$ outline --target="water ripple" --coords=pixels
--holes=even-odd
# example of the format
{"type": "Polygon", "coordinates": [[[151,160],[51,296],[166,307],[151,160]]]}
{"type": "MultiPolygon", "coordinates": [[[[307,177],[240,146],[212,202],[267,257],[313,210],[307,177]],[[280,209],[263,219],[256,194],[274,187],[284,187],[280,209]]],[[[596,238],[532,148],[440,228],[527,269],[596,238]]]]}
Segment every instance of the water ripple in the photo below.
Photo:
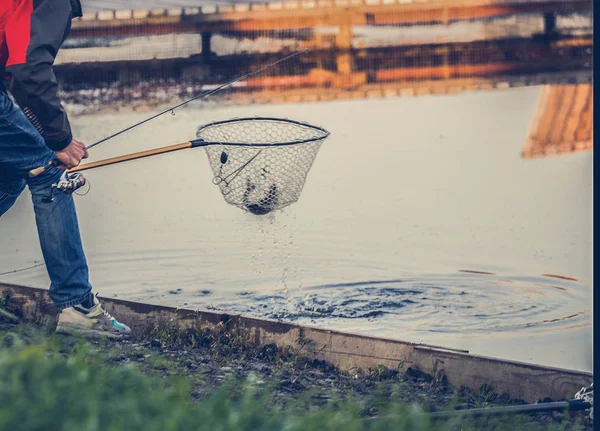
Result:
{"type": "Polygon", "coordinates": [[[243,302],[237,300],[219,304],[220,307],[239,312],[290,321],[315,322],[333,320],[362,320],[387,322],[399,331],[421,331],[441,333],[491,333],[526,330],[531,331],[566,328],[589,325],[589,314],[591,310],[581,308],[582,301],[574,299],[582,294],[582,286],[570,281],[561,281],[562,286],[547,283],[541,278],[520,279],[501,278],[492,274],[478,272],[467,275],[463,273],[415,279],[374,280],[305,287],[296,291],[288,291],[287,295],[251,294],[244,292],[243,302]]]}

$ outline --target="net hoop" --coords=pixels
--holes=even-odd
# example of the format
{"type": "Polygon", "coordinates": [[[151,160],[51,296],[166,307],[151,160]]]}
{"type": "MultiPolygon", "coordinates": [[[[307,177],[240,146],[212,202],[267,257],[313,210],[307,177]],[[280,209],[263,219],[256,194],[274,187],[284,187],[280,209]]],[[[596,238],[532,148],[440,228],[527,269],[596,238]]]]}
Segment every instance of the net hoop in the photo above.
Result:
{"type": "Polygon", "coordinates": [[[212,122],[198,127],[196,134],[197,138],[204,141],[203,145],[220,145],[246,147],[262,147],[266,148],[273,147],[290,146],[326,140],[331,133],[325,129],[308,123],[290,119],[277,117],[261,117],[255,116],[253,117],[236,117],[231,119],[212,122]],[[207,132],[216,127],[227,125],[231,125],[244,122],[254,122],[263,122],[267,121],[276,123],[291,124],[310,129],[318,133],[320,135],[309,138],[293,140],[282,142],[245,143],[241,142],[236,142],[224,140],[206,140],[203,136],[207,132]]]}
{"type": "Polygon", "coordinates": [[[255,116],[236,118],[214,122],[200,126],[197,130],[197,141],[193,141],[194,146],[201,146],[205,148],[210,166],[214,175],[212,183],[218,186],[226,202],[257,215],[263,215],[275,210],[283,208],[298,200],[310,169],[322,143],[329,135],[328,131],[322,128],[308,123],[284,118],[255,116]]]}

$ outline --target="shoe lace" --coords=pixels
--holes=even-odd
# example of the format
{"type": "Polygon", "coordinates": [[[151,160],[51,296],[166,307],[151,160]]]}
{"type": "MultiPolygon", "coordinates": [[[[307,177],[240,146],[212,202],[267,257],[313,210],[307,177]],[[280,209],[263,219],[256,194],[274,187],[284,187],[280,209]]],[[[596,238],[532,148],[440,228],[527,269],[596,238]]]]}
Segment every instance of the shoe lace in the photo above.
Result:
{"type": "MultiPolygon", "coordinates": [[[[99,307],[105,317],[110,320],[115,320],[115,319],[104,307],[102,303],[101,304],[100,302],[99,307]]],[[[97,297],[99,293],[96,293],[96,299],[97,297]]]]}
{"type": "Polygon", "coordinates": [[[105,317],[111,320],[114,320],[114,317],[106,310],[102,307],[101,308],[102,312],[105,317]]]}

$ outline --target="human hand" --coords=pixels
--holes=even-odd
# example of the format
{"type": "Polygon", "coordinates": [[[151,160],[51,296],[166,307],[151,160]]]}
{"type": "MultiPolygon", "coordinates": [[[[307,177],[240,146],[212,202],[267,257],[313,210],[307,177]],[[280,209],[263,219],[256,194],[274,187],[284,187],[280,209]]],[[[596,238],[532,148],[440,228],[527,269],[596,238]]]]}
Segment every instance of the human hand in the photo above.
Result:
{"type": "Polygon", "coordinates": [[[55,153],[57,158],[61,163],[56,167],[60,169],[70,169],[79,165],[82,159],[86,159],[88,157],[88,153],[85,145],[77,140],[73,139],[69,145],[64,149],[55,153]]]}

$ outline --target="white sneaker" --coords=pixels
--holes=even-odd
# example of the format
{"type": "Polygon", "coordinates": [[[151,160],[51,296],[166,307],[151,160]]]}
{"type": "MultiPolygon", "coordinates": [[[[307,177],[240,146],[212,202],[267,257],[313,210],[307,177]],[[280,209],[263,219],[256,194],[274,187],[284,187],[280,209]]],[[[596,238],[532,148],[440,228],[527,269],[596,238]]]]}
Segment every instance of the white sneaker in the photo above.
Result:
{"type": "Polygon", "coordinates": [[[119,322],[105,310],[103,308],[96,295],[93,295],[94,305],[88,309],[80,305],[63,309],[58,316],[58,322],[55,332],[69,334],[78,334],[96,337],[121,338],[131,336],[131,329],[127,326],[119,322]]]}

